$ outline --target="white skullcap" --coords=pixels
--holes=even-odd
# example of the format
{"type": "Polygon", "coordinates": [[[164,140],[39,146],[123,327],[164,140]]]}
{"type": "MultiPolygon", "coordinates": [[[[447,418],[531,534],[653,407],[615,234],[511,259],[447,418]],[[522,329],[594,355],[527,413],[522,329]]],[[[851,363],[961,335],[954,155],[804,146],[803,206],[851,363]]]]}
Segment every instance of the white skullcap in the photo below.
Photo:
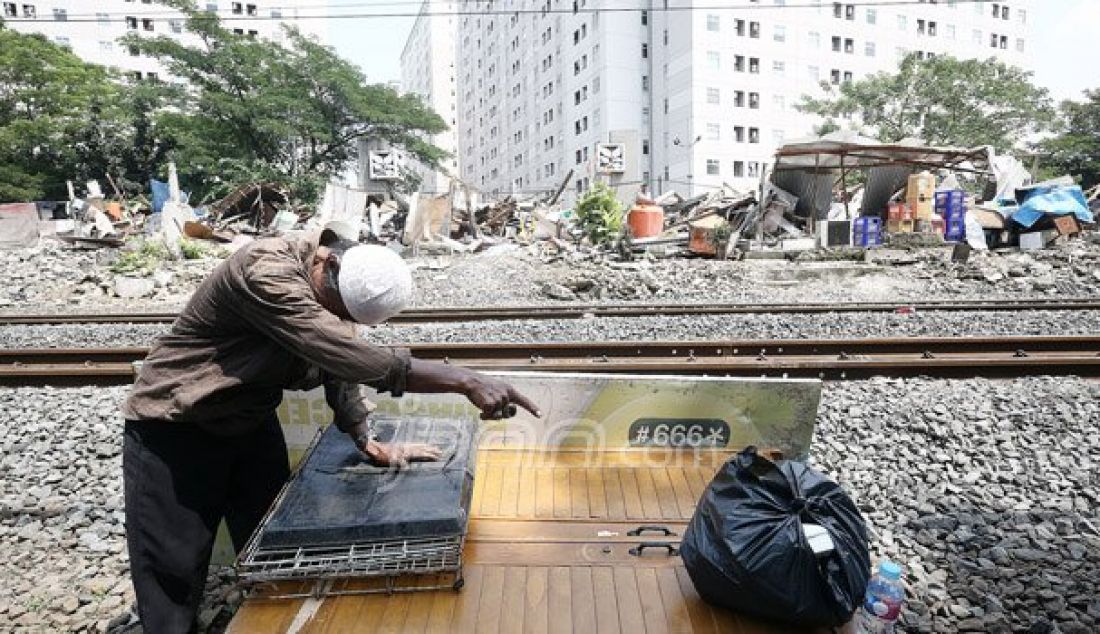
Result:
{"type": "Polygon", "coordinates": [[[352,318],[358,323],[372,325],[380,323],[400,312],[412,298],[413,282],[410,270],[401,257],[390,249],[376,245],[360,245],[348,249],[341,258],[338,276],[339,291],[344,304],[352,318]]]}

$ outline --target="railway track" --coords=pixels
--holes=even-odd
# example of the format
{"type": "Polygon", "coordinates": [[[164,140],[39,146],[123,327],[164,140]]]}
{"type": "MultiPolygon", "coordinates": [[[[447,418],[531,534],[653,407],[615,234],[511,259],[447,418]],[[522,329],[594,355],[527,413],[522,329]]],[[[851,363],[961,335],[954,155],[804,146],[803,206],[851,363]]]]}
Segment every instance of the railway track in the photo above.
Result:
{"type": "MultiPolygon", "coordinates": [[[[1100,336],[1030,336],[1018,337],[922,338],[891,338],[832,340],[746,340],[570,343],[486,343],[408,344],[414,356],[490,371],[526,371],[772,377],[807,377],[829,379],[858,379],[872,376],[1003,377],[1034,375],[1100,376],[1100,336]]],[[[146,355],[146,348],[107,348],[99,349],[0,349],[0,385],[41,385],[126,384],[133,380],[136,364],[146,355]]]]}
{"type": "MultiPolygon", "coordinates": [[[[766,303],[658,304],[619,303],[615,304],[576,304],[482,307],[449,307],[408,309],[387,322],[394,325],[448,322],[492,321],[522,319],[575,319],[589,317],[606,317],[744,314],[805,314],[847,312],[896,312],[900,310],[914,310],[918,312],[961,312],[1063,310],[1100,310],[1100,298],[1063,298],[1059,299],[999,300],[965,300],[910,302],[865,302],[770,304],[766,303]]],[[[176,318],[177,312],[146,312],[142,313],[46,314],[0,314],[0,325],[160,323],[170,323],[176,318]]]]}

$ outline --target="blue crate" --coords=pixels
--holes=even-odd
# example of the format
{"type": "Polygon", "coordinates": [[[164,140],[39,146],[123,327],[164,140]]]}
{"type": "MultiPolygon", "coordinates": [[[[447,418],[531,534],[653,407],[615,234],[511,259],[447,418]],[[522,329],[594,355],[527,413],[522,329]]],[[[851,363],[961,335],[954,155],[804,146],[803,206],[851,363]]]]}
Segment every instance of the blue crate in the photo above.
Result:
{"type": "Polygon", "coordinates": [[[882,245],[882,237],[881,232],[876,230],[870,232],[856,231],[853,233],[852,242],[853,246],[862,247],[882,245]]]}
{"type": "Polygon", "coordinates": [[[946,223],[955,222],[963,222],[967,211],[968,210],[964,207],[960,209],[949,209],[937,210],[940,214],[946,223]]]}
{"type": "Polygon", "coordinates": [[[965,205],[965,192],[962,190],[946,190],[935,192],[935,206],[937,209],[942,208],[959,207],[965,205]]]}
{"type": "Polygon", "coordinates": [[[863,233],[880,232],[882,220],[878,217],[860,217],[852,220],[853,231],[863,233]]]}

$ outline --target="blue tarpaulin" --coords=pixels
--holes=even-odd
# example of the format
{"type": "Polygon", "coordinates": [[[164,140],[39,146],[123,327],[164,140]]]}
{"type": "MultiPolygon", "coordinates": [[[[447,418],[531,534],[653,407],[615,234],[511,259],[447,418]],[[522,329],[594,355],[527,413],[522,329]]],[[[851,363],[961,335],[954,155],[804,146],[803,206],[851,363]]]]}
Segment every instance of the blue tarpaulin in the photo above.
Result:
{"type": "MultiPolygon", "coordinates": [[[[164,204],[168,201],[170,194],[170,189],[168,183],[159,181],[155,179],[150,179],[150,188],[152,196],[152,207],[153,213],[161,213],[164,204]]],[[[180,197],[180,202],[186,204],[190,198],[188,192],[181,192],[180,197]]]]}
{"type": "Polygon", "coordinates": [[[1031,227],[1044,215],[1060,216],[1072,214],[1082,223],[1092,223],[1094,219],[1081,188],[1076,185],[1040,185],[1035,187],[1016,191],[1020,206],[1012,216],[1012,220],[1026,229],[1031,227]]]}

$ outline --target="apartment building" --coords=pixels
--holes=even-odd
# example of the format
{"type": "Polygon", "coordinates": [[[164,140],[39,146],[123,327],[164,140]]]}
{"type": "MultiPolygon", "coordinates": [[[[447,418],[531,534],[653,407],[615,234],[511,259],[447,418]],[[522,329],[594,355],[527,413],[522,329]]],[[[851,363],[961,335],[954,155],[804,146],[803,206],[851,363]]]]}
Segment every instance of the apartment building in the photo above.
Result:
{"type": "Polygon", "coordinates": [[[401,78],[400,91],[419,95],[448,125],[448,130],[430,139],[434,144],[453,155],[442,164],[443,171],[430,170],[420,165],[411,166],[422,176],[421,191],[427,193],[444,193],[450,185],[446,174],[460,175],[457,135],[457,100],[455,78],[455,31],[457,1],[424,1],[400,57],[401,78]]]}
{"type": "MultiPolygon", "coordinates": [[[[18,31],[41,33],[58,44],[65,45],[86,61],[120,69],[137,79],[158,79],[166,77],[165,69],[156,60],[143,56],[118,42],[118,38],[129,33],[144,35],[169,35],[191,42],[197,41],[184,33],[184,18],[179,12],[150,0],[99,0],[92,2],[81,0],[1,0],[0,13],[8,27],[18,31]]],[[[293,25],[323,42],[327,41],[326,19],[303,19],[318,13],[316,4],[305,0],[248,0],[236,1],[218,0],[198,3],[200,8],[216,14],[224,20],[224,26],[236,33],[281,42],[285,37],[283,25],[293,25]]]]}
{"type": "Polygon", "coordinates": [[[787,140],[811,134],[817,120],[794,109],[804,95],[820,95],[822,82],[837,84],[893,68],[906,53],[1000,59],[1025,67],[1032,0],[997,3],[941,0],[907,3],[787,2],[783,0],[485,0],[464,2],[455,25],[459,157],[464,180],[489,194],[553,191],[570,168],[576,171],[567,201],[602,176],[596,169],[596,143],[623,142],[630,166],[618,184],[644,183],[655,193],[673,189],[687,196],[725,183],[752,189],[768,166],[775,148],[787,140]]]}

